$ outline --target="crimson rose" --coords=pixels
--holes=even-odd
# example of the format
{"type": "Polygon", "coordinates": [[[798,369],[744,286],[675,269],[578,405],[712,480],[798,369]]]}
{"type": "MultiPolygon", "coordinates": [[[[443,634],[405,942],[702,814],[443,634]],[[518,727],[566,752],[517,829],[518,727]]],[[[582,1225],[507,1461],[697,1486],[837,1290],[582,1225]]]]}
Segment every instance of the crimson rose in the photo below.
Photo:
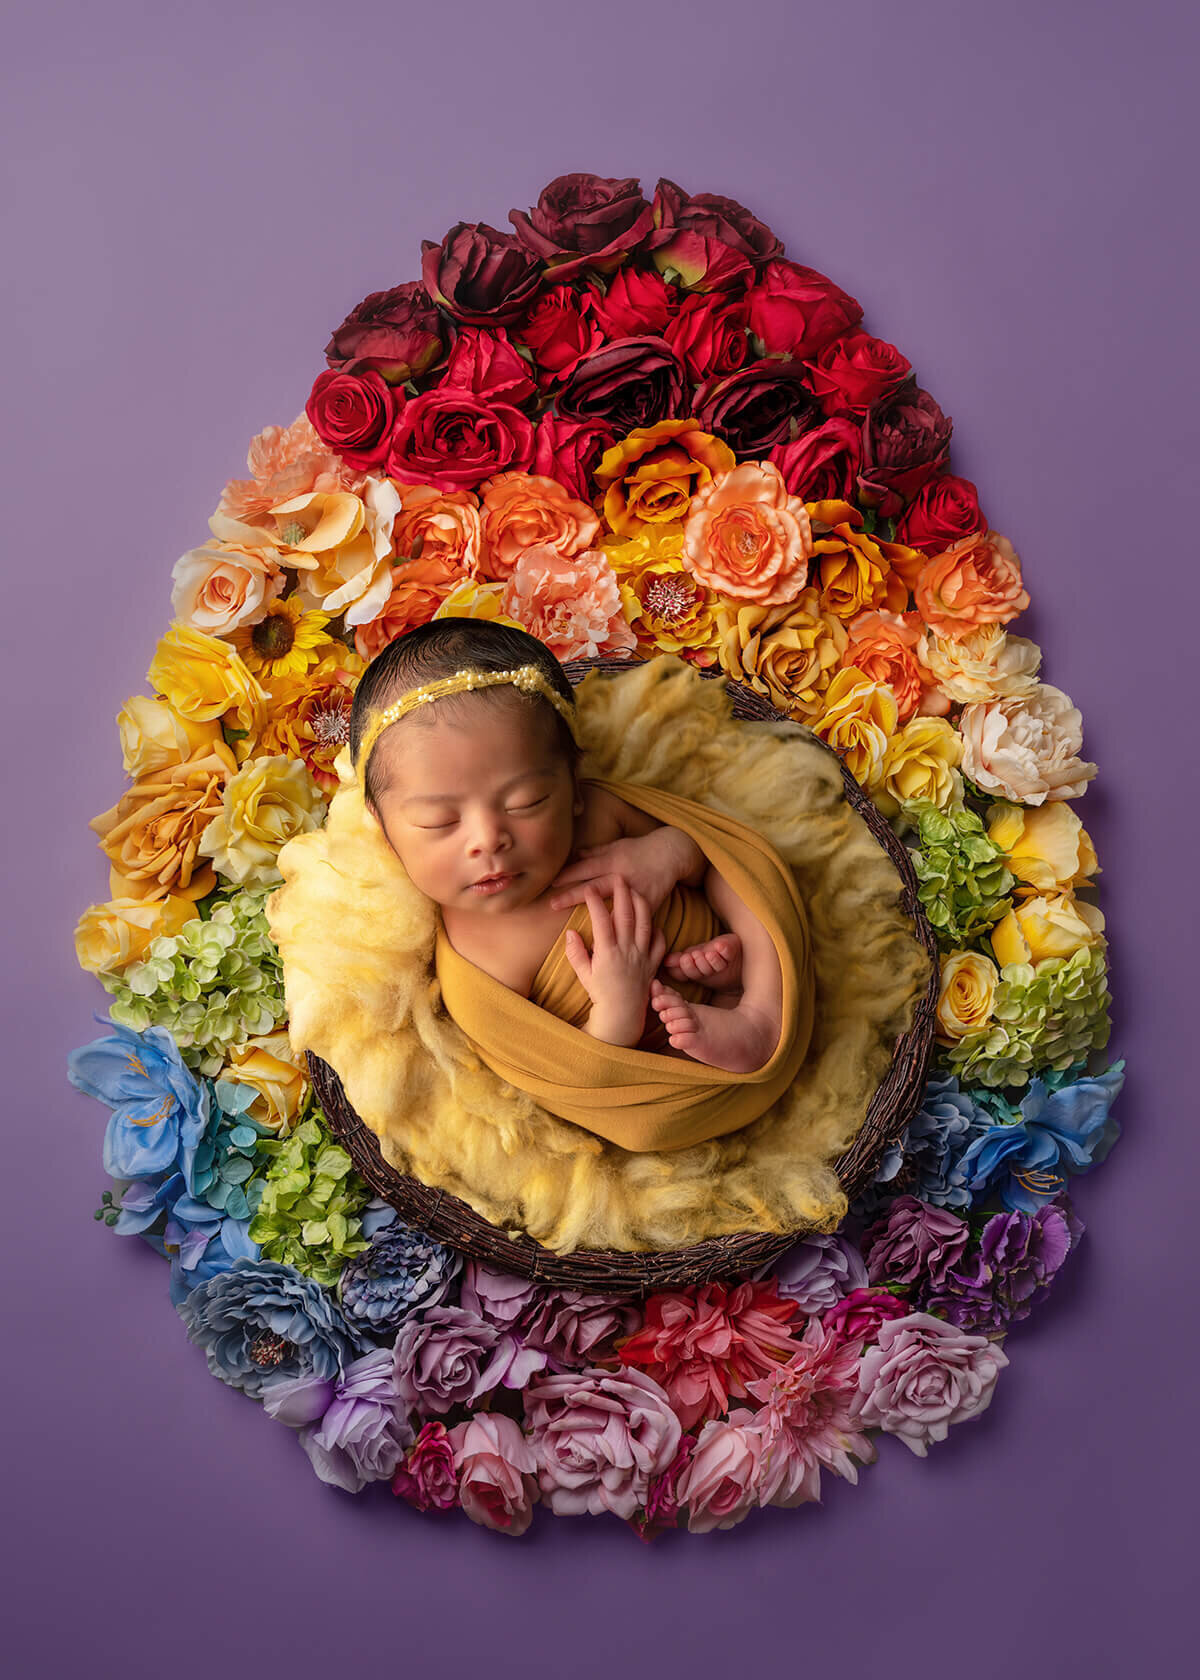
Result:
{"type": "Polygon", "coordinates": [[[655,231],[647,243],[656,267],[669,277],[677,277],[686,288],[704,292],[739,288],[749,281],[757,265],[782,254],[782,244],[770,229],[737,201],[720,195],[706,194],[690,196],[674,183],[664,178],[657,183],[653,207],[655,231]]]}
{"type": "Polygon", "coordinates": [[[527,213],[513,210],[508,213],[519,241],[545,264],[555,282],[570,280],[586,267],[605,273],[612,272],[642,243],[653,227],[652,212],[636,179],[608,179],[584,172],[559,176],[544,189],[536,206],[527,213]]]}
{"type": "Polygon", "coordinates": [[[781,353],[797,359],[809,360],[863,319],[862,305],[816,270],[779,258],[766,263],[746,298],[750,327],[768,353],[781,353]]]}
{"type": "Polygon", "coordinates": [[[871,410],[863,427],[864,461],[858,480],[861,503],[877,507],[880,518],[894,518],[922,485],[948,461],[952,421],[946,417],[934,397],[913,383],[904,387],[891,402],[871,410]]]}
{"type": "Polygon", "coordinates": [[[608,339],[662,335],[678,304],[679,293],[654,270],[646,271],[627,267],[617,274],[603,295],[598,289],[587,292],[585,307],[608,339]]]}
{"type": "Polygon", "coordinates": [[[694,409],[702,429],[723,438],[739,457],[761,457],[780,444],[820,423],[821,413],[806,382],[807,376],[804,364],[764,358],[722,379],[708,382],[697,394],[694,409]]]}
{"type": "Polygon", "coordinates": [[[525,360],[510,341],[504,328],[486,332],[474,327],[463,327],[458,335],[438,388],[457,387],[496,401],[520,405],[536,394],[536,386],[525,360]]]}
{"type": "Polygon", "coordinates": [[[860,329],[854,329],[829,344],[817,358],[808,362],[812,387],[827,414],[865,414],[869,408],[894,396],[911,374],[911,365],[892,344],[872,337],[860,329]]]}
{"type": "Polygon", "coordinates": [[[343,369],[353,363],[353,371],[376,371],[392,386],[419,377],[439,362],[444,352],[443,323],[427,292],[418,282],[408,282],[389,290],[373,293],[363,300],[334,332],[324,353],[331,368],[343,369]]]}
{"type": "Polygon", "coordinates": [[[590,504],[597,490],[592,475],[605,451],[615,443],[614,433],[608,425],[600,421],[576,421],[545,413],[537,423],[533,473],[554,478],[576,499],[590,504]]]}
{"type": "Polygon", "coordinates": [[[508,325],[523,316],[541,280],[540,264],[514,237],[484,224],[457,223],[439,244],[422,241],[422,276],[430,296],[460,322],[485,326],[508,325]]]}
{"type": "Polygon", "coordinates": [[[604,346],[581,359],[559,396],[558,409],[562,416],[583,420],[596,419],[606,422],[618,435],[686,414],[684,369],[674,352],[662,338],[629,338],[604,346]]]}
{"type": "Polygon", "coordinates": [[[862,429],[856,422],[846,417],[832,417],[817,427],[789,442],[777,445],[768,458],[780,469],[789,493],[806,501],[849,500],[854,491],[862,456],[862,429]]]}
{"type": "Polygon", "coordinates": [[[896,532],[897,541],[930,555],[943,552],[961,539],[987,530],[987,523],[980,509],[976,487],[971,481],[947,473],[930,479],[922,488],[899,520],[896,532]]]}
{"type": "Polygon", "coordinates": [[[512,470],[527,471],[533,458],[533,425],[515,406],[494,402],[457,387],[440,387],[409,400],[395,428],[387,464],[388,475],[403,483],[427,483],[444,490],[470,489],[497,472],[512,470]]]}
{"type": "Polygon", "coordinates": [[[534,354],[538,368],[538,378],[543,387],[567,377],[584,354],[600,347],[603,341],[601,331],[594,322],[582,313],[581,300],[570,286],[555,286],[542,295],[533,307],[520,333],[521,340],[534,354]]]}
{"type": "Polygon", "coordinates": [[[735,371],[745,364],[749,351],[744,308],[740,302],[731,302],[721,294],[705,295],[694,294],[686,297],[667,327],[663,336],[680,357],[692,379],[697,383],[735,371]]]}
{"type": "Polygon", "coordinates": [[[327,370],[317,376],[306,404],[306,414],[322,440],[351,466],[365,471],[380,464],[387,454],[397,405],[395,393],[379,373],[370,371],[360,374],[327,370]]]}

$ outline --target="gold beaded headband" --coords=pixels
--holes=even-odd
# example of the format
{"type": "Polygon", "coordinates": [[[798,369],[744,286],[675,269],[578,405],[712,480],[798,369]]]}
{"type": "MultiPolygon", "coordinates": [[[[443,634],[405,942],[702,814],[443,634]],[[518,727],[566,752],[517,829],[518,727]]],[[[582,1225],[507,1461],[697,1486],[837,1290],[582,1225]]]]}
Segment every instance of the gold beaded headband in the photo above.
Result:
{"type": "Polygon", "coordinates": [[[574,739],[578,739],[574,706],[555,690],[536,666],[528,664],[508,671],[490,672],[474,668],[466,668],[446,677],[410,690],[372,718],[360,743],[357,762],[363,774],[374,744],[384,730],[418,707],[456,693],[507,684],[517,687],[522,693],[539,695],[550,703],[567,723],[574,739]]]}

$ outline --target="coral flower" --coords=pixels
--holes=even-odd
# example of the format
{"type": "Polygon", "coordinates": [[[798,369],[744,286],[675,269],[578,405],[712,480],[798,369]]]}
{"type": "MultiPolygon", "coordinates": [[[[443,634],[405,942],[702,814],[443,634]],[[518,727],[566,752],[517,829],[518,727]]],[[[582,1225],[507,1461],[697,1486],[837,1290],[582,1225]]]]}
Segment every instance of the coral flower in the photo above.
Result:
{"type": "Polygon", "coordinates": [[[286,583],[278,563],[281,558],[277,550],[265,546],[259,549],[209,543],[181,555],[173,570],[172,606],[177,620],[214,636],[227,634],[237,626],[257,624],[286,583]]]}
{"type": "Polygon", "coordinates": [[[512,572],[502,603],[504,612],[548,646],[560,660],[597,656],[602,653],[627,654],[636,651],[637,639],[623,615],[619,587],[611,565],[599,549],[567,559],[548,546],[527,549],[512,572]]]}
{"type": "Polygon", "coordinates": [[[924,620],[938,636],[957,638],[986,623],[1006,623],[1028,607],[1030,598],[1023,586],[1019,560],[1011,544],[998,533],[991,531],[961,539],[944,552],[930,557],[920,573],[915,590],[916,607],[924,620]]]}
{"type": "Polygon", "coordinates": [[[572,497],[556,479],[519,472],[500,473],[481,486],[484,545],[479,566],[480,576],[493,581],[507,581],[524,551],[534,547],[551,549],[567,559],[591,549],[600,533],[599,521],[590,507],[572,497]]]}
{"type": "Polygon", "coordinates": [[[701,429],[695,419],[677,419],[635,429],[605,453],[594,473],[597,484],[605,488],[604,518],[617,535],[633,536],[646,525],[659,525],[685,519],[695,494],[711,485],[716,477],[736,469],[736,458],[727,444],[701,429]]]}
{"type": "Polygon", "coordinates": [[[332,492],[357,489],[361,476],[351,469],[322,441],[306,415],[302,415],[289,427],[268,426],[251,441],[247,463],[252,476],[249,480],[230,480],[221,496],[218,514],[254,526],[268,524],[271,509],[281,502],[313,492],[332,492]]]}
{"type": "Polygon", "coordinates": [[[402,506],[394,521],[392,536],[396,554],[401,560],[418,559],[443,561],[474,575],[483,547],[482,528],[477,498],[471,491],[444,491],[430,485],[403,486],[400,493],[402,506]]]}
{"type": "Polygon", "coordinates": [[[896,698],[900,723],[905,724],[919,709],[942,712],[949,711],[949,703],[942,695],[930,694],[931,677],[919,654],[924,638],[924,627],[916,613],[897,614],[886,611],[870,610],[858,614],[847,623],[848,642],[842,654],[842,664],[856,666],[873,681],[888,686],[896,698]]]}
{"type": "Polygon", "coordinates": [[[697,578],[720,594],[769,606],[793,601],[805,587],[813,545],[810,518],[803,502],[789,494],[777,466],[750,461],[715,479],[694,497],[684,531],[684,559],[697,578]]]}
{"type": "Polygon", "coordinates": [[[229,637],[247,668],[269,682],[281,676],[300,676],[321,657],[321,651],[330,641],[324,630],[330,620],[326,614],[315,611],[306,612],[298,596],[294,594],[270,603],[264,616],[252,626],[243,625],[234,630],[229,637]]]}
{"type": "Polygon", "coordinates": [[[360,656],[368,662],[393,640],[415,627],[428,621],[451,590],[463,580],[464,574],[459,567],[443,559],[422,559],[407,562],[390,570],[391,589],[378,614],[355,629],[355,646],[360,656]]]}

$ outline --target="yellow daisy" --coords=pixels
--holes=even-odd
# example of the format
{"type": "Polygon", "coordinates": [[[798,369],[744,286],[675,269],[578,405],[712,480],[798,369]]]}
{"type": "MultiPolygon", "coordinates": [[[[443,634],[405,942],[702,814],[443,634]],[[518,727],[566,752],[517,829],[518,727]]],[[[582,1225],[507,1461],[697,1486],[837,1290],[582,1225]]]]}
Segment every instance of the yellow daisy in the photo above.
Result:
{"type": "Polygon", "coordinates": [[[299,597],[294,594],[285,598],[279,597],[271,601],[263,618],[254,625],[237,627],[229,637],[249,669],[267,681],[282,676],[303,676],[329,646],[330,638],[324,633],[330,616],[315,610],[305,611],[299,597]]]}

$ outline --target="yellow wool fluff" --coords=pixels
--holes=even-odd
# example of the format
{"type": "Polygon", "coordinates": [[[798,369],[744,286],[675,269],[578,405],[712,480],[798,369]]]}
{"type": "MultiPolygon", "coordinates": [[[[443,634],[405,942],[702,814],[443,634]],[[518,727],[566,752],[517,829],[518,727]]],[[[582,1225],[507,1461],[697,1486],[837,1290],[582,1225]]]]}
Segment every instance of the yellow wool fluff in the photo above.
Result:
{"type": "Polygon", "coordinates": [[[928,959],[898,905],[901,878],[860,817],[845,801],[839,764],[801,725],[780,721],[743,722],[732,719],[728,694],[675,656],[662,656],[612,676],[592,672],[577,689],[585,776],[657,786],[730,814],[760,831],[793,868],[810,916],[817,989],[817,1020],[809,1056],[796,1082],[766,1115],[740,1131],[670,1154],[627,1152],[549,1114],[490,1072],[443,1009],[432,967],[436,908],[410,881],[371,817],[343,754],[343,778],[323,830],[291,839],[278,857],[285,884],[267,902],[271,929],[282,954],[292,1043],[328,1061],[391,1167],[459,1196],[492,1224],[563,1253],[579,1248],[663,1250],[738,1231],[832,1230],[846,1209],[833,1164],[854,1138],[928,978],[928,959]]]}

